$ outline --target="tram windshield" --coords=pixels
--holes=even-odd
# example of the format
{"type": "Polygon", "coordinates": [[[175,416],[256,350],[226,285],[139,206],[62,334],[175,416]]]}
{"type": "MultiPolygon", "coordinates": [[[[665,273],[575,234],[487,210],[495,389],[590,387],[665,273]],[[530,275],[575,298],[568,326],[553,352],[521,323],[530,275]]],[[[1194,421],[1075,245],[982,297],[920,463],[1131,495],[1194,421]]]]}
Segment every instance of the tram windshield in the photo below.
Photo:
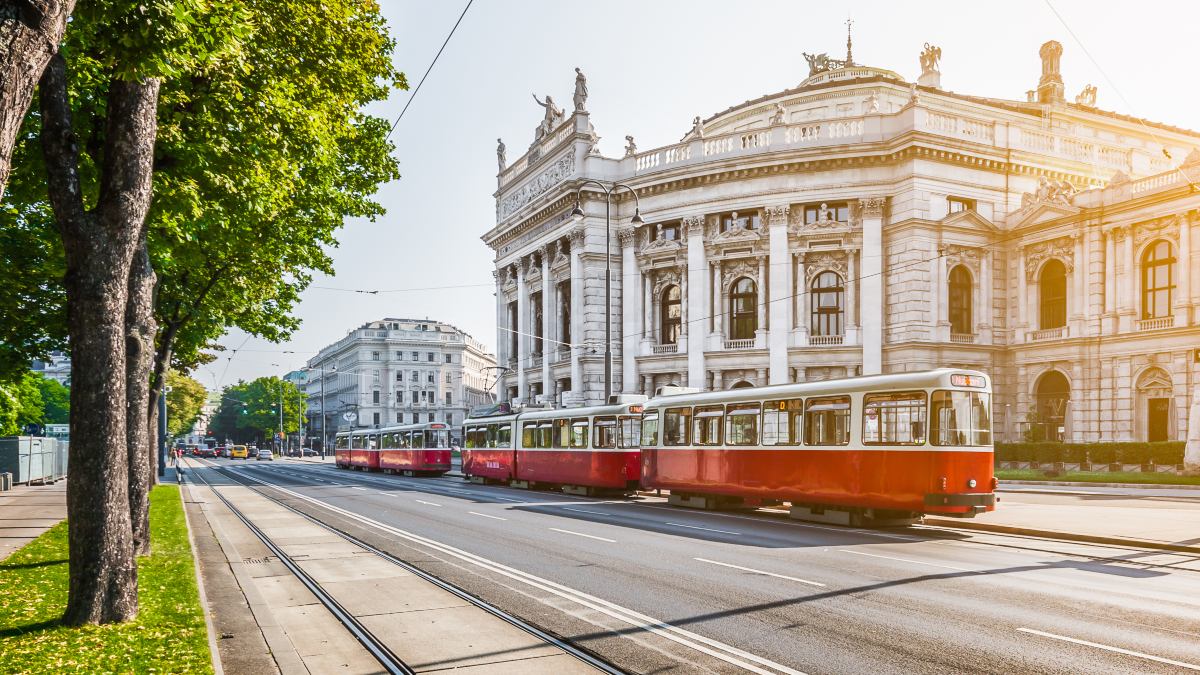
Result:
{"type": "Polygon", "coordinates": [[[449,430],[426,430],[424,433],[425,448],[445,449],[449,448],[449,430]]]}
{"type": "Polygon", "coordinates": [[[932,440],[935,445],[944,446],[992,446],[990,411],[990,396],[986,393],[959,391],[935,391],[932,396],[931,402],[932,422],[932,440]]]}

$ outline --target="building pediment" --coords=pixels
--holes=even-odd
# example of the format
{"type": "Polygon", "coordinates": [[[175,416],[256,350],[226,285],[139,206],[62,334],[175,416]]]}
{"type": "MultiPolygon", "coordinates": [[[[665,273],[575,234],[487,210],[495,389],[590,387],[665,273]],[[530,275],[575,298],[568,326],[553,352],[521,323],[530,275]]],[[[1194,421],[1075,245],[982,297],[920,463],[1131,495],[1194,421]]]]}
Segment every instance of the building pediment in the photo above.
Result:
{"type": "Polygon", "coordinates": [[[1013,229],[1018,229],[1077,215],[1081,212],[1080,208],[1056,202],[1036,202],[1014,213],[1013,229]]]}
{"type": "Polygon", "coordinates": [[[651,241],[641,249],[641,253],[647,255],[651,255],[663,253],[674,253],[682,248],[682,243],[677,240],[673,240],[662,238],[658,238],[651,241]]]}
{"type": "Polygon", "coordinates": [[[741,227],[727,230],[719,233],[711,239],[710,243],[715,246],[722,246],[732,244],[754,244],[761,240],[761,236],[758,231],[745,227],[741,227]]]}
{"type": "Polygon", "coordinates": [[[977,212],[974,208],[949,214],[938,221],[943,225],[975,230],[983,230],[991,232],[999,230],[994,223],[977,212]]]}

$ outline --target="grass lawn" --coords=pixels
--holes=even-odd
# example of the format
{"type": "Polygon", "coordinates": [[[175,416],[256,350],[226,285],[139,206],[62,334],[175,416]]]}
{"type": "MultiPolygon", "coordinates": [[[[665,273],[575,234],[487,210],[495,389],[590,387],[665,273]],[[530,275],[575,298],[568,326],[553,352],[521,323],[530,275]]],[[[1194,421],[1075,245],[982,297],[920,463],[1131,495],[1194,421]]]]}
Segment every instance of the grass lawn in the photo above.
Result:
{"type": "Polygon", "coordinates": [[[0,671],[28,673],[79,673],[140,672],[212,673],[204,616],[200,603],[179,488],[173,485],[159,485],[151,491],[151,522],[152,554],[139,561],[139,617],[127,624],[70,628],[57,624],[66,606],[68,583],[68,547],[66,522],[60,523],[0,563],[0,671]]]}
{"type": "Polygon", "coordinates": [[[1001,480],[1059,481],[1117,483],[1133,483],[1200,486],[1200,476],[1183,476],[1171,474],[1130,472],[1064,472],[1056,476],[1047,476],[1043,471],[1031,470],[995,469],[995,476],[1001,480]]]}

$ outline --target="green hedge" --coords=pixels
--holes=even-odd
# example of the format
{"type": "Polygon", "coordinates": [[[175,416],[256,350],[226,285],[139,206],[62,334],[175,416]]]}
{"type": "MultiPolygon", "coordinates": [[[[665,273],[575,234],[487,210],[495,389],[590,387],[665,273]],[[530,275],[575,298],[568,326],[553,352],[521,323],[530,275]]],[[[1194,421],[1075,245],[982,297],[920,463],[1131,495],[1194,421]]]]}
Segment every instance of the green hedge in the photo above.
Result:
{"type": "Polygon", "coordinates": [[[995,443],[995,461],[1082,463],[1086,461],[1095,464],[1179,464],[1183,462],[1185,442],[1181,441],[1154,442],[1061,443],[1055,442],[995,443]]]}

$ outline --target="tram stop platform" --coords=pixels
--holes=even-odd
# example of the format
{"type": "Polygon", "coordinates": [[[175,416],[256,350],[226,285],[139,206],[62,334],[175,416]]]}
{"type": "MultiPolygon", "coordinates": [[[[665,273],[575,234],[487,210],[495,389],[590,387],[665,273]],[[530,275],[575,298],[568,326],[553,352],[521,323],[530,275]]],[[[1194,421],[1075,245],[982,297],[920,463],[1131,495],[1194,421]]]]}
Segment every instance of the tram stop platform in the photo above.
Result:
{"type": "Polygon", "coordinates": [[[300,579],[263,542],[214,492],[218,491],[324,591],[415,672],[508,673],[524,675],[589,673],[598,672],[582,661],[427,580],[376,555],[255,492],[189,459],[185,477],[184,498],[198,568],[217,673],[384,673],[383,667],[300,579]]]}

